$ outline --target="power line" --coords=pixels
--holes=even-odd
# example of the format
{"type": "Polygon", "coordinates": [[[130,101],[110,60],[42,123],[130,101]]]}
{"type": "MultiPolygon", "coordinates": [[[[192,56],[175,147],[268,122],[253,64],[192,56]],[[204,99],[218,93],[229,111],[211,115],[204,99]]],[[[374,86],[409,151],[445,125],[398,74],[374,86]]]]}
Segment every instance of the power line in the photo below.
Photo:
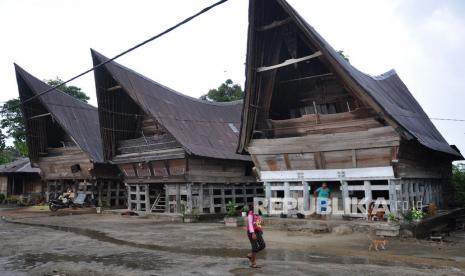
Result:
{"type": "MultiPolygon", "coordinates": [[[[132,113],[113,111],[102,107],[98,107],[90,106],[89,107],[77,106],[63,104],[48,102],[45,104],[54,106],[67,107],[75,109],[80,109],[85,110],[96,111],[99,109],[106,113],[114,114],[116,115],[127,116],[142,117],[145,115],[138,113],[132,113]]],[[[429,120],[449,121],[458,122],[465,122],[465,119],[445,118],[431,117],[419,116],[415,116],[396,114],[391,114],[394,116],[399,116],[403,117],[420,119],[429,120]]],[[[186,119],[174,118],[181,121],[204,122],[211,122],[211,121],[191,119],[186,119]]],[[[173,119],[171,116],[156,115],[162,118],[166,118],[173,119]]],[[[229,122],[225,121],[220,123],[231,123],[229,122]]],[[[283,127],[286,128],[295,128],[293,127],[283,127]]],[[[26,107],[29,109],[31,107],[26,107]]],[[[237,122],[230,122],[235,123],[237,122]]]]}
{"type": "Polygon", "coordinates": [[[165,35],[183,25],[189,22],[202,14],[207,12],[211,9],[224,3],[229,0],[221,0],[203,9],[197,13],[187,18],[173,26],[158,34],[130,48],[124,51],[110,59],[99,64],[63,82],[59,84],[54,86],[47,90],[37,94],[32,97],[27,99],[19,104],[23,104],[33,100],[64,85],[82,76],[99,68],[108,63],[113,61],[118,58],[146,44],[156,39],[165,35]]]}

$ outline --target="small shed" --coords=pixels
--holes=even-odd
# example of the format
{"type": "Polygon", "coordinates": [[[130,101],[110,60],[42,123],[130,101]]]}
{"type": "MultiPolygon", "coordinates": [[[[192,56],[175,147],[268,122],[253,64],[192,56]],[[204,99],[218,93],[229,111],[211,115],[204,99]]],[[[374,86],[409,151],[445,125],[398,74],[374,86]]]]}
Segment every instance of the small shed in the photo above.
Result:
{"type": "Polygon", "coordinates": [[[21,158],[6,164],[0,165],[0,193],[6,196],[18,196],[38,198],[43,197],[43,183],[40,176],[40,169],[31,167],[29,158],[21,158]]]}

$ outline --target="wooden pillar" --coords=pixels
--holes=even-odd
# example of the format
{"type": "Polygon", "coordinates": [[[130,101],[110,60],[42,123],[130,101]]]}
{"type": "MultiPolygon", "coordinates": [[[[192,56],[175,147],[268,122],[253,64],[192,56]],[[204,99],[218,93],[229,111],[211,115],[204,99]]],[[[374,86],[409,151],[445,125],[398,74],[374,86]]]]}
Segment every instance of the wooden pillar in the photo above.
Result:
{"type": "Polygon", "coordinates": [[[422,203],[420,204],[425,205],[426,205],[425,198],[425,181],[422,181],[421,185],[419,187],[419,199],[422,203]]]}
{"type": "Polygon", "coordinates": [[[227,203],[225,197],[225,189],[226,185],[224,184],[223,183],[221,190],[222,206],[221,208],[223,213],[227,212],[226,211],[226,205],[227,203]]]}
{"type": "Polygon", "coordinates": [[[140,198],[140,185],[138,184],[134,185],[136,186],[136,209],[137,211],[141,211],[140,198]]]}
{"type": "Polygon", "coordinates": [[[187,200],[187,204],[186,209],[187,207],[186,213],[191,213],[193,208],[192,190],[192,187],[193,183],[188,183],[186,184],[187,200]]]}
{"type": "Polygon", "coordinates": [[[302,181],[303,189],[303,209],[304,211],[308,211],[310,208],[310,192],[309,185],[307,181],[302,181]]]}
{"type": "Polygon", "coordinates": [[[445,207],[444,194],[443,195],[444,190],[443,187],[444,187],[443,183],[440,182],[442,181],[437,180],[438,186],[438,206],[439,208],[443,208],[445,207]]]}
{"type": "Polygon", "coordinates": [[[145,187],[145,199],[146,213],[151,213],[151,206],[152,208],[150,201],[150,193],[149,184],[146,184],[145,187]]]}
{"type": "Polygon", "coordinates": [[[50,184],[48,180],[46,183],[46,193],[45,191],[46,202],[49,202],[50,198],[50,184]]]}
{"type": "Polygon", "coordinates": [[[101,206],[103,205],[102,196],[102,182],[100,181],[97,182],[98,188],[97,186],[98,192],[98,205],[101,206]]]}
{"type": "Polygon", "coordinates": [[[199,186],[199,213],[203,213],[204,203],[203,189],[204,183],[200,183],[199,186]]]}
{"type": "Polygon", "coordinates": [[[119,206],[120,204],[119,205],[120,199],[119,195],[120,191],[120,182],[118,181],[116,185],[115,203],[115,206],[119,206]]]}
{"type": "Polygon", "coordinates": [[[364,189],[365,197],[367,200],[368,203],[370,201],[374,199],[372,197],[371,182],[367,180],[366,180],[364,182],[364,189]]]}
{"type": "Polygon", "coordinates": [[[432,201],[432,192],[430,180],[429,182],[428,180],[425,186],[426,191],[425,195],[426,193],[426,203],[431,203],[432,201]]]}
{"type": "Polygon", "coordinates": [[[289,182],[284,182],[284,198],[289,198],[290,196],[290,187],[289,182]]]}
{"type": "Polygon", "coordinates": [[[106,199],[107,203],[107,207],[110,207],[111,205],[111,181],[106,181],[107,185],[107,197],[106,199]]]}
{"type": "Polygon", "coordinates": [[[413,190],[413,183],[410,179],[408,182],[408,199],[410,203],[411,206],[414,207],[415,207],[414,197],[413,190]]]}
{"type": "Polygon", "coordinates": [[[231,185],[232,189],[231,190],[231,196],[233,201],[236,202],[235,190],[236,184],[237,183],[235,183],[231,185]]]}
{"type": "Polygon", "coordinates": [[[165,200],[165,211],[166,213],[170,213],[170,204],[169,200],[170,200],[168,189],[169,186],[166,184],[164,184],[165,200]]]}
{"type": "Polygon", "coordinates": [[[397,208],[397,197],[396,186],[396,182],[392,180],[388,180],[389,194],[390,210],[393,214],[397,214],[398,213],[397,208]]]}
{"type": "Polygon", "coordinates": [[[346,202],[349,197],[348,184],[348,182],[346,181],[341,181],[341,190],[343,203],[344,213],[346,214],[350,214],[350,207],[351,207],[349,202],[346,202]]]}
{"type": "Polygon", "coordinates": [[[371,181],[365,180],[364,183],[364,189],[365,199],[367,204],[366,205],[366,210],[368,210],[369,206],[369,205],[372,201],[373,200],[371,186],[371,181]]]}
{"type": "Polygon", "coordinates": [[[405,202],[408,202],[408,199],[406,198],[407,194],[407,184],[404,179],[400,180],[400,196],[402,203],[402,211],[407,211],[403,209],[406,208],[408,209],[409,206],[407,206],[406,207],[405,202]]]}
{"type": "Polygon", "coordinates": [[[127,200],[126,198],[128,210],[132,210],[132,206],[131,193],[130,185],[127,185],[127,183],[124,183],[126,188],[127,200]]]}
{"type": "Polygon", "coordinates": [[[265,187],[265,197],[267,201],[268,202],[266,208],[267,206],[267,211],[269,214],[270,210],[270,206],[271,207],[270,203],[272,195],[271,184],[268,182],[266,182],[264,183],[265,187]]]}
{"type": "Polygon", "coordinates": [[[242,191],[243,201],[246,205],[247,204],[247,200],[246,189],[246,184],[243,184],[242,187],[242,191]]]}
{"type": "Polygon", "coordinates": [[[209,188],[210,200],[210,213],[215,213],[214,201],[214,197],[213,186],[212,184],[209,184],[209,188]]]}
{"type": "Polygon", "coordinates": [[[180,185],[178,182],[176,185],[176,211],[177,213],[181,213],[181,200],[180,189],[180,185]]]}

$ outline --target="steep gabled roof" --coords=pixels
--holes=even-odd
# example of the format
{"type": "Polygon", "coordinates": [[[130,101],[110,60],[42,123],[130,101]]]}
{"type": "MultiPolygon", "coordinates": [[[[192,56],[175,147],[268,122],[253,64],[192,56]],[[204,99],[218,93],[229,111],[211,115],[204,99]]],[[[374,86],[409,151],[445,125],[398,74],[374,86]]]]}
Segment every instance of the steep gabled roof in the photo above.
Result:
{"type": "MultiPolygon", "coordinates": [[[[47,110],[51,114],[53,118],[61,127],[77,144],[79,148],[88,154],[90,160],[98,163],[103,162],[102,145],[99,126],[98,113],[97,108],[79,100],[57,89],[56,89],[37,98],[40,102],[47,110]]],[[[15,63],[15,67],[20,97],[22,101],[30,97],[29,91],[36,95],[51,88],[52,87],[38,79],[27,72],[15,63]],[[24,87],[20,83],[25,83],[28,87],[24,87]]]]}
{"type": "MultiPolygon", "coordinates": [[[[451,147],[436,128],[422,108],[393,69],[379,76],[371,76],[360,71],[354,67],[347,61],[311,26],[284,0],[271,0],[276,2],[296,25],[301,33],[314,44],[316,48],[320,51],[325,59],[344,77],[351,80],[369,97],[389,116],[424,146],[433,150],[453,155],[455,159],[463,159],[462,155],[455,147],[451,147]]],[[[244,107],[239,147],[239,151],[243,153],[246,143],[249,141],[252,129],[247,124],[252,121],[253,113],[248,106],[254,105],[253,99],[255,95],[251,85],[251,79],[255,73],[255,68],[251,68],[253,60],[251,48],[254,44],[255,34],[254,18],[256,11],[256,5],[257,0],[250,0],[249,16],[248,49],[246,68],[246,98],[244,102],[244,107]]]]}
{"type": "MultiPolygon", "coordinates": [[[[240,120],[242,105],[241,101],[226,103],[216,103],[199,100],[179,93],[139,74],[115,62],[109,62],[103,66],[111,76],[144,112],[154,117],[182,146],[188,154],[205,157],[235,160],[250,160],[248,156],[241,155],[236,153],[240,124],[240,120]]],[[[109,59],[93,50],[92,54],[94,66],[109,59]]]]}

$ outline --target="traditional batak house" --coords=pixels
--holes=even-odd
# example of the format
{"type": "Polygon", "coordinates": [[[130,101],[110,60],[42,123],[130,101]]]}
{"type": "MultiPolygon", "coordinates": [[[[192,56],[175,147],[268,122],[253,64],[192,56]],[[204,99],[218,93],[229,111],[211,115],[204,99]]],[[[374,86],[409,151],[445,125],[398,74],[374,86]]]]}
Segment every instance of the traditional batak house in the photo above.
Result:
{"type": "MultiPolygon", "coordinates": [[[[382,196],[389,201],[392,210],[411,207],[412,202],[433,203],[443,207],[448,193],[448,180],[451,174],[451,161],[464,159],[455,146],[450,146],[428,118],[426,114],[394,70],[378,76],[371,76],[357,70],[334,49],[284,0],[251,0],[249,10],[248,46],[246,66],[246,96],[244,103],[239,148],[239,153],[249,153],[265,186],[266,197],[304,197],[303,207],[308,208],[309,193],[324,181],[328,182],[333,195],[340,199],[350,197],[374,199],[382,196]]],[[[341,199],[337,206],[347,213],[347,207],[341,199]]]]}
{"type": "MultiPolygon", "coordinates": [[[[125,181],[128,186],[128,206],[135,211],[178,213],[182,212],[203,213],[225,213],[226,204],[233,200],[240,206],[253,203],[254,196],[263,196],[263,188],[252,175],[251,170],[253,164],[248,156],[237,154],[236,150],[239,132],[242,102],[216,103],[203,101],[180,94],[125,67],[111,61],[95,71],[95,76],[101,131],[104,148],[104,158],[117,165],[124,174],[125,181]]],[[[107,61],[107,58],[92,50],[94,65],[107,61]]]]}
{"type": "MultiPolygon", "coordinates": [[[[103,159],[97,108],[81,101],[59,90],[56,89],[21,105],[26,129],[26,134],[29,156],[32,166],[40,168],[42,178],[46,184],[46,193],[47,197],[52,193],[61,193],[69,188],[79,191],[83,191],[98,197],[100,205],[107,206],[124,206],[126,202],[125,189],[120,180],[119,170],[115,166],[106,164],[103,159]]],[[[22,102],[51,88],[51,87],[28,73],[19,66],[15,65],[19,94],[22,102]]]]}
{"type": "Polygon", "coordinates": [[[40,176],[40,169],[32,167],[28,158],[20,158],[12,162],[6,164],[0,165],[0,194],[4,194],[6,196],[22,196],[25,202],[40,201],[43,197],[43,183],[40,176]]]}

